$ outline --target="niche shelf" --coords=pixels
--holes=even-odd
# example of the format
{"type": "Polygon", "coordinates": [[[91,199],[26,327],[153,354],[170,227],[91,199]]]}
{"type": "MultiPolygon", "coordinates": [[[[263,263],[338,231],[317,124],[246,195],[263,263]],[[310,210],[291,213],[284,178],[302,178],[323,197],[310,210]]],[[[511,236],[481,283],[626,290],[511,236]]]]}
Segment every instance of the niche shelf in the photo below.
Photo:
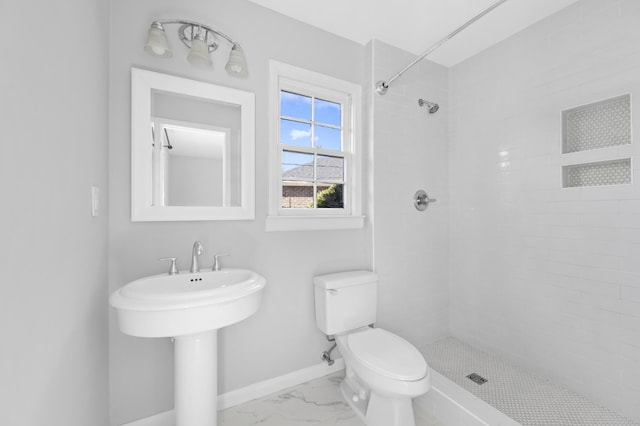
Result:
{"type": "Polygon", "coordinates": [[[563,166],[563,187],[567,188],[593,186],[599,186],[629,184],[631,183],[631,158],[624,159],[591,163],[563,166]]]}
{"type": "Polygon", "coordinates": [[[562,112],[563,124],[563,153],[570,153],[622,145],[631,144],[631,99],[629,94],[613,98],[566,110],[562,112]]]}

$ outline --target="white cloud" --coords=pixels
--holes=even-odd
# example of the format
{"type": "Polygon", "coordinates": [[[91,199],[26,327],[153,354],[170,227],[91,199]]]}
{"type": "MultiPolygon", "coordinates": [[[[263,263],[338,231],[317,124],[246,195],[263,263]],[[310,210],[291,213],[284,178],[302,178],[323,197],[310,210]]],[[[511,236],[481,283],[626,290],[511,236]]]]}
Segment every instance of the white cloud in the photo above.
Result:
{"type": "Polygon", "coordinates": [[[310,137],[311,133],[311,132],[306,130],[292,129],[289,134],[291,140],[295,140],[310,137]]]}

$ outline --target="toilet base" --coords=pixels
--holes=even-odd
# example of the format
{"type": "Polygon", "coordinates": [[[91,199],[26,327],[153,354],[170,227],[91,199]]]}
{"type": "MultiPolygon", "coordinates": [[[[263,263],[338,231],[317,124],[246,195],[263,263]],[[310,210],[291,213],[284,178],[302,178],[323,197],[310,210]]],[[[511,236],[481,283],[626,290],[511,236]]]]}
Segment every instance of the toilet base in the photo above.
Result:
{"type": "Polygon", "coordinates": [[[366,423],[366,419],[365,415],[369,399],[359,399],[355,400],[353,391],[350,387],[346,380],[342,380],[340,384],[341,394],[342,392],[343,397],[348,404],[354,411],[362,421],[366,423]]]}
{"type": "Polygon", "coordinates": [[[372,392],[369,403],[366,415],[366,426],[415,426],[415,418],[411,398],[395,399],[384,398],[372,392]]]}
{"type": "Polygon", "coordinates": [[[415,418],[411,398],[394,399],[381,397],[377,394],[371,391],[369,398],[363,399],[356,396],[358,393],[353,391],[346,379],[341,382],[340,387],[344,398],[348,404],[367,426],[415,426],[415,418]]]}

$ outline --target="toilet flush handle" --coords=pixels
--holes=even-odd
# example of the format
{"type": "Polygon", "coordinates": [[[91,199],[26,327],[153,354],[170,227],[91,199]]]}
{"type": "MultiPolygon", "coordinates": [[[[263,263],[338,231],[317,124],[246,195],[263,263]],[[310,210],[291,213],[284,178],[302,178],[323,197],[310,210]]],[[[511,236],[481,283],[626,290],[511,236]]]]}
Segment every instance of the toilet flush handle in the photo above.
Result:
{"type": "Polygon", "coordinates": [[[330,295],[336,295],[338,294],[338,290],[336,289],[329,289],[328,291],[330,295]]]}

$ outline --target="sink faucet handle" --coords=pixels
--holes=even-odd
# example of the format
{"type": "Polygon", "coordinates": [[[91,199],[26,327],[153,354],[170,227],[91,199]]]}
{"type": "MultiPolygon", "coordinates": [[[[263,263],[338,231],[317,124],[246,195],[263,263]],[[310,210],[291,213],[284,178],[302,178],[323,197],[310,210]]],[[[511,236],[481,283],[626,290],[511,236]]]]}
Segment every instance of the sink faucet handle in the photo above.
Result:
{"type": "Polygon", "coordinates": [[[164,257],[158,259],[159,261],[163,260],[167,260],[171,261],[170,269],[169,270],[168,275],[174,275],[179,273],[176,263],[176,257],[164,257]]]}
{"type": "Polygon", "coordinates": [[[219,259],[219,257],[228,256],[230,255],[227,253],[222,253],[224,254],[220,254],[214,255],[214,260],[212,270],[215,271],[219,271],[221,268],[221,262],[219,259]]]}

